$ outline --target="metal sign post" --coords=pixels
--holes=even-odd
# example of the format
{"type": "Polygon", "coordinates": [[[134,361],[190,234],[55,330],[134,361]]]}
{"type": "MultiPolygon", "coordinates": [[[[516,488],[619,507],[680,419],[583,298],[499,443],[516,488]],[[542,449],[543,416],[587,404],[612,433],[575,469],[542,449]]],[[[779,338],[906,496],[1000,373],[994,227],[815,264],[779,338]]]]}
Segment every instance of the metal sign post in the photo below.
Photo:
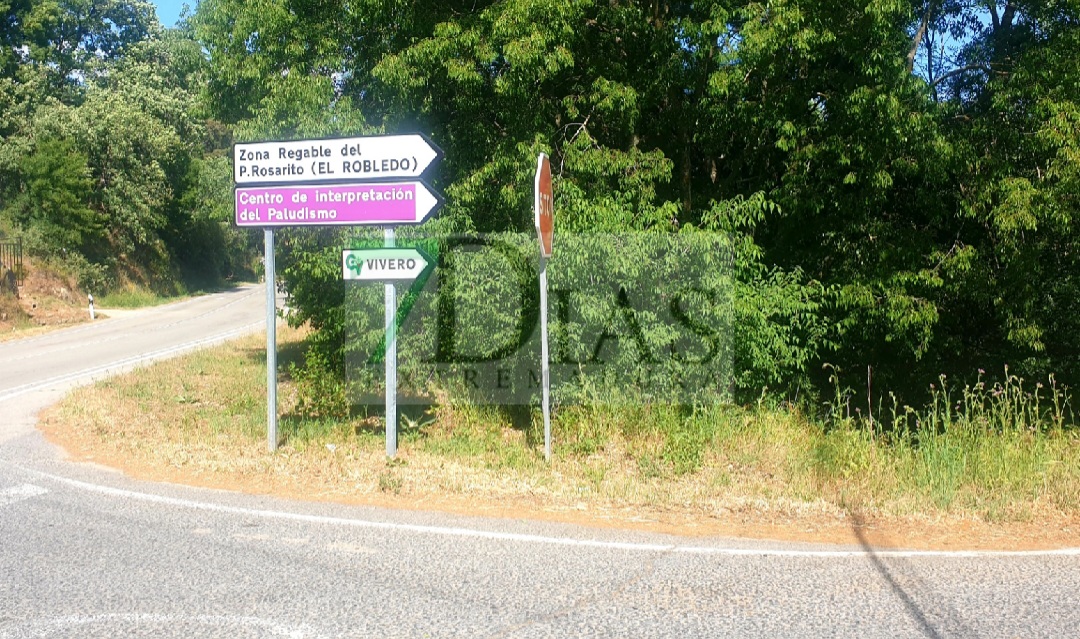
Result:
{"type": "Polygon", "coordinates": [[[548,334],[548,287],[546,267],[553,250],[553,194],[549,158],[542,152],[538,158],[534,189],[534,208],[535,222],[540,248],[539,280],[540,292],[542,383],[542,406],[545,442],[545,460],[551,460],[550,385],[549,347],[548,334]]]}
{"type": "Polygon", "coordinates": [[[545,459],[550,461],[551,455],[550,393],[550,376],[548,330],[547,318],[548,314],[548,288],[546,267],[548,259],[541,257],[539,270],[541,329],[542,385],[542,406],[545,441],[545,459]]]}
{"type": "Polygon", "coordinates": [[[265,256],[264,264],[266,292],[267,326],[267,421],[268,427],[267,432],[269,452],[276,451],[278,444],[277,419],[277,369],[276,346],[276,275],[274,245],[274,230],[267,227],[264,231],[265,256]]]}
{"type": "MultiPolygon", "coordinates": [[[[396,295],[396,288],[393,282],[386,282],[385,288],[385,379],[386,456],[391,457],[396,456],[397,444],[397,368],[396,315],[397,308],[396,295]]],[[[384,248],[393,248],[396,244],[395,231],[394,227],[385,227],[384,232],[384,248]]]]}
{"type": "Polygon", "coordinates": [[[345,281],[385,282],[385,344],[384,353],[385,361],[386,453],[388,457],[396,456],[397,430],[397,363],[396,336],[398,307],[394,282],[415,280],[426,276],[430,269],[434,267],[435,261],[418,248],[396,248],[395,227],[385,227],[384,232],[384,248],[348,249],[342,251],[342,274],[345,281]]]}

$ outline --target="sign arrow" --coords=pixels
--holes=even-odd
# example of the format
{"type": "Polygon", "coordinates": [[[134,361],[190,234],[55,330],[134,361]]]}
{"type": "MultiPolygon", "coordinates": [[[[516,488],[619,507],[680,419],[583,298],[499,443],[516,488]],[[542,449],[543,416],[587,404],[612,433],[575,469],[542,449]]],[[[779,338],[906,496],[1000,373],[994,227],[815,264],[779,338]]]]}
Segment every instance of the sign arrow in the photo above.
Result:
{"type": "Polygon", "coordinates": [[[342,252],[343,279],[349,281],[410,281],[419,277],[423,272],[435,263],[417,248],[376,248],[346,250],[342,252]]]}
{"type": "Polygon", "coordinates": [[[400,135],[250,143],[234,145],[234,179],[236,184],[280,184],[348,182],[410,178],[419,177],[443,152],[424,136],[419,134],[400,135]]]}
{"type": "Polygon", "coordinates": [[[421,223],[442,205],[442,199],[421,181],[406,182],[237,188],[235,192],[236,225],[251,227],[359,225],[380,225],[384,226],[421,223]]]}

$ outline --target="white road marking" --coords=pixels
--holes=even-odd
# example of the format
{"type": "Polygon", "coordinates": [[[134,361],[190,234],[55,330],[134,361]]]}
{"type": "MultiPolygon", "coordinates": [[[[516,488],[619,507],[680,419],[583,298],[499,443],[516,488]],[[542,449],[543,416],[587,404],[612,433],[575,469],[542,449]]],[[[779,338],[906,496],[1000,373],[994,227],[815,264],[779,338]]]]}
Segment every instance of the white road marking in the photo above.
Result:
{"type": "Polygon", "coordinates": [[[22,484],[22,485],[4,489],[0,489],[0,507],[42,495],[49,492],[47,489],[37,486],[29,484],[22,484]]]}
{"type": "Polygon", "coordinates": [[[235,616],[199,616],[160,614],[101,614],[103,615],[61,617],[34,621],[16,626],[13,630],[0,631],[0,639],[23,637],[44,637],[88,626],[101,626],[131,632],[132,628],[124,626],[138,626],[141,636],[152,629],[145,626],[158,626],[164,628],[180,626],[199,626],[205,629],[244,629],[258,631],[261,636],[285,637],[291,639],[303,639],[323,636],[309,626],[292,626],[257,617],[235,616]]]}
{"type": "Polygon", "coordinates": [[[131,367],[230,340],[247,334],[265,325],[265,321],[260,321],[234,330],[141,355],[114,361],[99,366],[22,385],[0,392],[0,403],[34,391],[65,383],[85,380],[120,368],[131,367]]]}
{"type": "Polygon", "coordinates": [[[366,554],[373,555],[379,553],[376,549],[360,545],[340,542],[335,542],[326,546],[327,550],[334,552],[352,554],[366,554]]]}
{"type": "Polygon", "coordinates": [[[395,523],[244,508],[143,493],[89,483],[28,469],[23,469],[40,476],[78,489],[114,497],[191,509],[236,515],[325,525],[398,531],[422,534],[524,543],[597,548],[616,550],[704,555],[759,557],[820,558],[982,558],[1063,556],[1080,558],[1080,547],[1048,550],[1011,551],[849,550],[811,550],[752,548],[732,548],[675,544],[656,544],[583,539],[481,530],[465,528],[395,523]]]}

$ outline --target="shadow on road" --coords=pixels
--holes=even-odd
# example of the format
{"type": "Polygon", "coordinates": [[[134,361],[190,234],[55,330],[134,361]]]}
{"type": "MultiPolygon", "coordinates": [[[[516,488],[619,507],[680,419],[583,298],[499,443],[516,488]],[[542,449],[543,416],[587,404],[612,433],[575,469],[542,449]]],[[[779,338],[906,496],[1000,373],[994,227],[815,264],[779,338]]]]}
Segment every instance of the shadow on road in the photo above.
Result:
{"type": "MultiPolygon", "coordinates": [[[[852,530],[875,569],[901,602],[923,635],[932,639],[943,639],[946,635],[941,628],[943,619],[933,620],[925,605],[921,604],[911,592],[928,591],[924,583],[915,584],[922,587],[910,588],[901,583],[901,579],[897,577],[898,571],[885,562],[865,535],[865,520],[859,514],[851,513],[853,521],[852,530]]],[[[939,609],[935,617],[945,616],[958,627],[962,624],[955,611],[945,609],[939,599],[935,604],[939,609]]],[[[932,598],[932,593],[924,592],[921,599],[928,600],[932,598]]],[[[908,576],[908,581],[918,579],[908,576]]]]}

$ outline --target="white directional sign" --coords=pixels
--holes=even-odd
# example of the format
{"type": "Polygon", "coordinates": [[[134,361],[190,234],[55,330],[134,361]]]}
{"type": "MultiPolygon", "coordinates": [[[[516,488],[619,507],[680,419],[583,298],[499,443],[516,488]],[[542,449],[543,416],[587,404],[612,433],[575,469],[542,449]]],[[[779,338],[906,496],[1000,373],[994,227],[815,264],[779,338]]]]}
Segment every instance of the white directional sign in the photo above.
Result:
{"type": "Polygon", "coordinates": [[[258,184],[295,184],[299,183],[361,181],[418,177],[441,155],[441,151],[420,134],[399,135],[236,144],[234,148],[234,178],[237,185],[258,184]]]}
{"type": "Polygon", "coordinates": [[[411,281],[420,276],[433,262],[423,252],[414,248],[378,248],[368,249],[343,250],[342,257],[343,279],[355,281],[411,281]]]}

